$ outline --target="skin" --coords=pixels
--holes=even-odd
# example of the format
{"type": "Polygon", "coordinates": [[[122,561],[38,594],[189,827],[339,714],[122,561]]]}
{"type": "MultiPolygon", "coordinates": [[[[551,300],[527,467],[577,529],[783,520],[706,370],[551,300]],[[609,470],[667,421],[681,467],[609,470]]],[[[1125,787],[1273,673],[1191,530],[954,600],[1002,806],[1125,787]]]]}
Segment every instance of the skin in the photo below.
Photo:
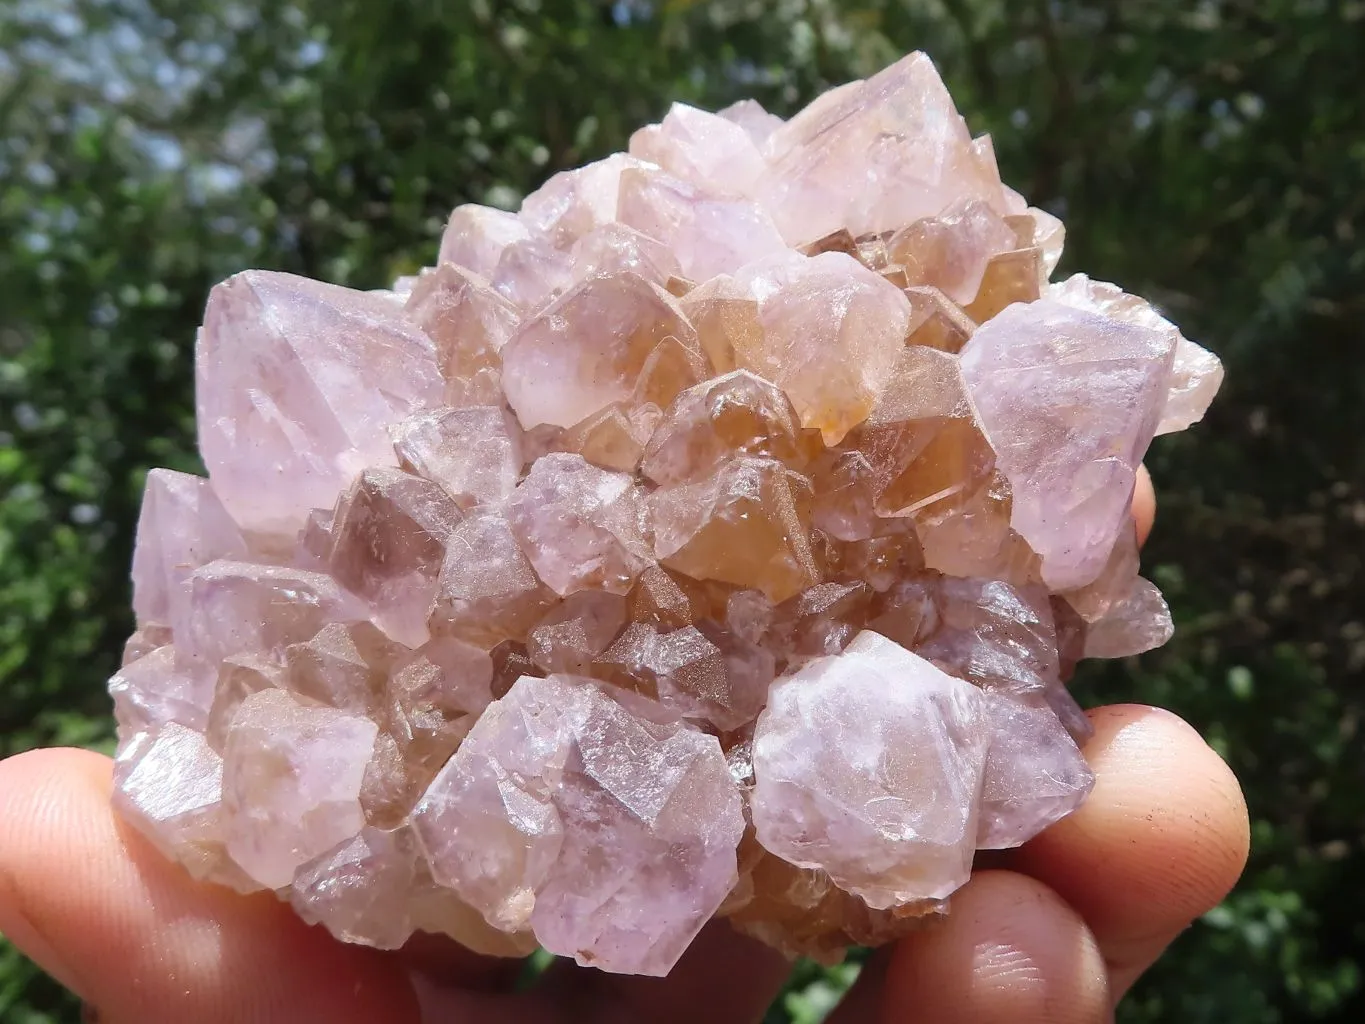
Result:
{"type": "MultiPolygon", "coordinates": [[[[512,994],[518,964],[476,957],[442,941],[424,940],[395,955],[339,944],[268,895],[248,897],[195,883],[110,813],[111,763],[103,756],[81,750],[53,749],[21,753],[0,765],[0,932],[88,1002],[108,1024],[331,1021],[341,1024],[548,1024],[694,1021],[701,1006],[712,1024],[757,1024],[788,973],[784,960],[718,922],[707,928],[668,979],[616,977],[557,963],[534,991],[512,994]]],[[[893,1022],[1059,1024],[1110,1021],[1115,1003],[1179,933],[1224,896],[1242,872],[1248,848],[1248,819],[1242,794],[1230,770],[1188,724],[1161,709],[1119,704],[1090,712],[1097,733],[1084,750],[1098,781],[1084,807],[1019,850],[994,856],[956,896],[948,920],[877,952],[830,1024],[888,1024],[893,1022]]],[[[1156,504],[1144,473],[1133,506],[1141,538],[1150,530],[1156,504]]]]}

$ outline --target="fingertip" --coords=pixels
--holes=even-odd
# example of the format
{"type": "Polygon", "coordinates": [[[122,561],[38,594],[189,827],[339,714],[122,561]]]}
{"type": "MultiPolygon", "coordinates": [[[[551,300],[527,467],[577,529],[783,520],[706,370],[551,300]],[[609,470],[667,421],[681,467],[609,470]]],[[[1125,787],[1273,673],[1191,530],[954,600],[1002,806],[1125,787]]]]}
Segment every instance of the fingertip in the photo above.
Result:
{"type": "Polygon", "coordinates": [[[39,750],[0,762],[0,819],[7,825],[0,846],[0,930],[111,1021],[186,1020],[201,1022],[291,1020],[302,1005],[332,1021],[409,1021],[416,1018],[415,996],[402,968],[368,950],[341,946],[320,930],[307,927],[269,894],[244,897],[220,887],[197,884],[177,866],[166,861],[141,836],[115,818],[110,807],[112,768],[109,758],[79,750],[39,750]]]}
{"type": "Polygon", "coordinates": [[[1145,837],[1161,844],[1164,852],[1200,881],[1185,890],[1186,908],[1200,914],[1221,900],[1240,878],[1250,852],[1250,818],[1242,789],[1230,767],[1189,722],[1164,708],[1132,704],[1107,707],[1092,716],[1096,731],[1084,750],[1096,774],[1100,800],[1097,809],[1107,806],[1122,813],[1124,823],[1139,824],[1145,837]]]}
{"type": "Polygon", "coordinates": [[[1053,891],[1036,880],[1010,871],[979,872],[953,897],[949,917],[940,925],[909,936],[897,944],[887,973],[881,1019],[887,1023],[920,1020],[954,1024],[1088,1024],[1108,1019],[1110,1005],[1105,964],[1097,943],[1080,916],[1053,891]]]}
{"type": "Polygon", "coordinates": [[[1156,512],[1156,495],[1151,477],[1145,465],[1140,465],[1137,472],[1134,495],[1132,502],[1132,513],[1136,525],[1138,545],[1143,545],[1153,529],[1156,512]]]}
{"type": "Polygon", "coordinates": [[[0,834],[0,932],[68,989],[86,995],[91,988],[73,964],[52,944],[27,910],[28,865],[31,855],[29,839],[36,829],[45,834],[53,821],[64,820],[62,788],[66,779],[76,779],[109,795],[110,759],[87,750],[71,748],[44,748],[25,751],[0,761],[0,819],[7,826],[0,834]]]}
{"type": "Polygon", "coordinates": [[[1223,899],[1241,876],[1249,851],[1249,819],[1242,791],[1229,767],[1185,721],[1163,709],[1134,705],[1115,705],[1090,712],[1095,734],[1084,750],[1097,779],[1089,800],[1076,812],[1016,852],[1010,865],[1050,885],[1082,913],[1101,943],[1114,974],[1114,988],[1121,990],[1155,959],[1176,934],[1223,899]]]}

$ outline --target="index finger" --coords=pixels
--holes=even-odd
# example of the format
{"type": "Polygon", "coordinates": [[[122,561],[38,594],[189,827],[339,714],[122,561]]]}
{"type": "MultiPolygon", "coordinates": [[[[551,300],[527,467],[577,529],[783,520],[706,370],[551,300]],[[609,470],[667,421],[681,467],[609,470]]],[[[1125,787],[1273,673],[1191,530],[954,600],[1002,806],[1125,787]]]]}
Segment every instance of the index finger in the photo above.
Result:
{"type": "Polygon", "coordinates": [[[141,836],[117,822],[110,807],[111,767],[107,757],[81,750],[37,750],[0,762],[0,820],[6,824],[0,846],[0,931],[112,1022],[141,1021],[295,1021],[303,1011],[312,1019],[361,1024],[413,1024],[418,1018],[416,999],[402,965],[368,949],[342,946],[320,929],[308,927],[270,894],[244,897],[223,888],[198,884],[177,866],[165,861],[141,836]]]}
{"type": "Polygon", "coordinates": [[[1109,969],[1113,994],[1117,999],[1183,929],[1222,900],[1241,875],[1249,850],[1249,818],[1244,798],[1233,773],[1192,727],[1169,711],[1135,705],[1115,705],[1089,712],[1096,731],[1084,750],[1097,778],[1093,793],[1078,810],[1006,858],[1007,865],[1048,885],[1080,913],[1096,937],[1109,969]]]}

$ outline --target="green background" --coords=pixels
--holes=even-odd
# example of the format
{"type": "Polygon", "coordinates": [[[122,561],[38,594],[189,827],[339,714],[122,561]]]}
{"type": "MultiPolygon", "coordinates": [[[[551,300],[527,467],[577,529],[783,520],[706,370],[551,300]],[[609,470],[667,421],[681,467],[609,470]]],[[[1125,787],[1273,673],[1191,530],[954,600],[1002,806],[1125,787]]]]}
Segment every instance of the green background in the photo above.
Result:
{"type": "MultiPolygon", "coordinates": [[[[1178,617],[1175,641],[1141,660],[1083,669],[1077,691],[1085,701],[1136,700],[1165,704],[1191,719],[1229,760],[1246,786],[1253,819],[1253,860],[1237,892],[1188,932],[1124,1004],[1121,1021],[1258,1022],[1365,1020],[1365,772],[1360,734],[1365,670],[1365,245],[1365,81],[1355,65],[1365,51],[1365,4],[1357,0],[900,0],[804,0],[439,2],[435,0],[0,0],[0,671],[0,754],[51,742],[108,746],[111,727],[103,685],[129,628],[127,566],[143,474],[153,464],[194,470],[190,355],[207,288],[242,266],[268,266],[370,288],[433,260],[444,215],[460,201],[510,205],[551,173],[623,147],[630,131],[680,99],[713,108],[749,94],[785,115],[822,90],[920,47],[933,55],[975,131],[992,131],[1007,180],[1070,226],[1064,271],[1081,270],[1147,295],[1229,364],[1228,384],[1207,420],[1188,434],[1159,440],[1149,461],[1162,499],[1158,529],[1145,557],[1178,617]]],[[[74,1021],[70,999],[0,941],[0,1022],[74,1021]]],[[[851,973],[803,967],[771,1019],[814,1021],[851,973]]]]}

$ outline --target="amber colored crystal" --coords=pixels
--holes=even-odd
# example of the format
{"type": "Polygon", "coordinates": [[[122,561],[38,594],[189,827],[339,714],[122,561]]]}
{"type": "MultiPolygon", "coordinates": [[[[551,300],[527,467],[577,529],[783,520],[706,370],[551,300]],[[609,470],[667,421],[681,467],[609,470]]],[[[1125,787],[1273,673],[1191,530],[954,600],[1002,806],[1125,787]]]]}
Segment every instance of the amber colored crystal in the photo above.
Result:
{"type": "Polygon", "coordinates": [[[987,322],[1012,303],[1030,303],[1040,298],[1045,280],[1040,249],[1028,248],[999,254],[988,262],[976,297],[964,307],[966,314],[977,324],[987,322]]]}
{"type": "Polygon", "coordinates": [[[638,467],[644,448],[662,414],[657,406],[651,404],[631,409],[624,403],[613,403],[576,424],[558,433],[552,443],[553,450],[579,454],[591,465],[622,472],[632,472],[638,467]]]}
{"type": "Polygon", "coordinates": [[[734,898],[739,902],[727,916],[736,929],[762,941],[792,958],[806,957],[827,965],[842,962],[849,946],[879,946],[889,943],[931,923],[947,910],[947,904],[930,899],[887,910],[872,910],[861,900],[838,888],[825,872],[797,867],[765,851],[749,833],[740,843],[741,882],[734,898]]]}
{"type": "Polygon", "coordinates": [[[907,343],[951,353],[958,353],[969,339],[976,325],[968,315],[937,288],[922,286],[914,286],[904,289],[912,304],[912,324],[907,343]]]}
{"type": "Polygon", "coordinates": [[[491,287],[488,281],[452,263],[444,263],[420,276],[407,300],[407,312],[426,332],[436,345],[438,365],[446,382],[446,401],[452,405],[498,404],[502,401],[500,351],[512,335],[520,319],[516,309],[491,287]]]}
{"type": "Polygon", "coordinates": [[[656,526],[655,551],[662,565],[694,578],[751,586],[777,601],[786,599],[816,580],[818,571],[809,545],[811,482],[774,460],[743,456],[727,461],[713,478],[659,489],[651,496],[656,526]],[[671,525],[665,530],[658,525],[666,521],[671,525]]]}
{"type": "Polygon", "coordinates": [[[755,348],[763,330],[759,318],[758,303],[740,292],[728,278],[716,278],[689,291],[681,300],[682,308],[695,328],[700,345],[718,373],[726,373],[736,368],[736,351],[746,351],[755,348]]]}

